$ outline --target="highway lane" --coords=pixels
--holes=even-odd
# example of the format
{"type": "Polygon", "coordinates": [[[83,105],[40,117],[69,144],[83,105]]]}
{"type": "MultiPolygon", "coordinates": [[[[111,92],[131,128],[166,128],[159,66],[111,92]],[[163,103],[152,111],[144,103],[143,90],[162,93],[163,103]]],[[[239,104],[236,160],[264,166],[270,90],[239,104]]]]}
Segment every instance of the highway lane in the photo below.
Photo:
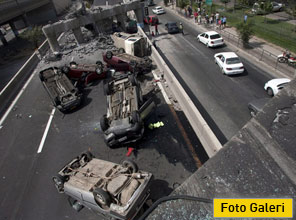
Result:
{"type": "Polygon", "coordinates": [[[218,128],[213,130],[218,133],[222,132],[226,139],[228,140],[251,118],[247,108],[248,102],[257,98],[268,97],[263,88],[265,82],[270,79],[268,73],[263,70],[257,68],[251,63],[242,57],[241,58],[245,66],[246,70],[245,74],[234,76],[227,76],[223,75],[218,67],[214,62],[214,54],[220,52],[232,51],[228,46],[210,49],[202,44],[197,42],[196,37],[199,33],[193,26],[183,22],[185,35],[180,34],[168,35],[164,28],[164,24],[169,21],[177,21],[179,24],[178,16],[167,11],[166,14],[158,16],[161,23],[159,26],[160,35],[155,37],[156,44],[172,65],[178,71],[177,76],[191,97],[197,99],[218,128]]]}
{"type": "MultiPolygon", "coordinates": [[[[57,219],[100,219],[86,208],[77,214],[69,205],[65,195],[57,193],[51,179],[63,165],[82,152],[89,149],[99,158],[119,163],[126,158],[127,146],[115,149],[110,149],[104,144],[102,132],[99,125],[100,116],[106,113],[106,98],[103,94],[102,81],[99,81],[85,90],[86,96],[82,107],[72,113],[64,115],[57,110],[54,114],[42,151],[38,154],[39,145],[52,110],[51,102],[38,77],[38,71],[51,65],[60,66],[70,61],[73,57],[69,55],[59,62],[43,64],[38,67],[32,80],[3,124],[0,130],[0,195],[0,219],[23,220],[57,219]]],[[[146,125],[152,122],[163,121],[165,126],[159,129],[153,130],[146,129],[145,136],[142,141],[135,145],[128,145],[138,148],[130,158],[135,160],[141,169],[153,172],[155,179],[151,186],[151,198],[156,199],[170,193],[176,185],[180,184],[196,170],[195,162],[192,158],[191,153],[186,144],[176,125],[175,119],[172,115],[169,108],[165,103],[162,96],[158,93],[158,107],[149,118],[146,125]]],[[[183,125],[188,132],[193,145],[198,152],[202,148],[192,131],[182,112],[177,112],[182,118],[183,125]]],[[[89,63],[94,62],[102,55],[99,50],[98,53],[91,56],[87,55],[76,61],[89,63]]],[[[142,77],[141,83],[148,86],[152,78],[151,74],[142,77]]]]}

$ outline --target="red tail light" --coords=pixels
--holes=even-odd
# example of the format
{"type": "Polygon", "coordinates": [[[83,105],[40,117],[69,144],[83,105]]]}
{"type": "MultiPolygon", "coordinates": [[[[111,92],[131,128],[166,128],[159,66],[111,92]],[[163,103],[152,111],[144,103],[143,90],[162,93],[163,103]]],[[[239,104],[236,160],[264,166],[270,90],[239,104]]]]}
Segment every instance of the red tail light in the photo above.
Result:
{"type": "Polygon", "coordinates": [[[226,70],[232,70],[232,68],[226,68],[226,70]]]}
{"type": "Polygon", "coordinates": [[[222,42],[225,40],[221,39],[222,42]]]}
{"type": "Polygon", "coordinates": [[[243,65],[241,68],[240,66],[240,69],[244,69],[243,65]]]}
{"type": "Polygon", "coordinates": [[[214,44],[214,42],[212,41],[209,43],[214,44]]]}

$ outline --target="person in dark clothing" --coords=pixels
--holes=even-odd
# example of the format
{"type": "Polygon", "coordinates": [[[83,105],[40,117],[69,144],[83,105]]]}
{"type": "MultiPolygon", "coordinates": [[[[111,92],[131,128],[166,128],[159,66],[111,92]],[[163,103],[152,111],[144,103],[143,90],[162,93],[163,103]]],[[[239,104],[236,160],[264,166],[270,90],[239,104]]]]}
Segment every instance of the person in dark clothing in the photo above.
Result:
{"type": "Polygon", "coordinates": [[[180,21],[180,27],[179,25],[180,32],[184,35],[183,25],[180,21]]]}
{"type": "Polygon", "coordinates": [[[156,22],[155,27],[155,35],[159,35],[158,26],[156,22]]]}

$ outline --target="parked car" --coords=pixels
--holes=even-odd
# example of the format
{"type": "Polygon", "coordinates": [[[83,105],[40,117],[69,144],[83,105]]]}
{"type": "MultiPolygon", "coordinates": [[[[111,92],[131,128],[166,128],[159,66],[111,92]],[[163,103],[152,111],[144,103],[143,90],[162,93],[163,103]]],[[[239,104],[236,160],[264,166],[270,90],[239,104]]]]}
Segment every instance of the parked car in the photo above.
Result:
{"type": "Polygon", "coordinates": [[[153,0],[148,0],[148,6],[154,6],[155,5],[153,0]]]}
{"type": "Polygon", "coordinates": [[[101,54],[103,55],[103,59],[107,64],[108,67],[113,68],[117,71],[130,71],[136,74],[146,73],[151,71],[152,67],[152,60],[148,57],[144,57],[142,58],[125,53],[123,49],[122,48],[117,51],[106,51],[108,52],[101,54]]]}
{"type": "Polygon", "coordinates": [[[169,22],[165,24],[165,29],[167,30],[169,34],[178,33],[180,32],[179,27],[178,27],[176,22],[169,22]]]}
{"type": "Polygon", "coordinates": [[[241,61],[237,55],[233,52],[225,52],[221,53],[214,54],[215,62],[220,68],[222,73],[228,75],[240,74],[244,72],[244,67],[241,61]]]}
{"type": "Polygon", "coordinates": [[[248,108],[251,116],[254,117],[258,112],[262,111],[264,106],[270,99],[268,98],[263,98],[259,99],[253,100],[252,101],[248,103],[248,108]]]}
{"type": "Polygon", "coordinates": [[[98,79],[102,79],[106,78],[107,74],[107,68],[103,68],[105,67],[101,61],[97,61],[96,64],[78,64],[75,62],[70,62],[70,64],[62,67],[62,72],[66,74],[70,79],[79,81],[85,85],[85,86],[94,81],[98,79]]]}
{"type": "Polygon", "coordinates": [[[165,10],[160,6],[158,6],[152,9],[152,11],[153,13],[158,15],[166,13],[165,12],[165,10]]]}
{"type": "Polygon", "coordinates": [[[147,24],[154,26],[155,24],[159,24],[159,20],[157,16],[155,15],[150,15],[144,18],[144,23],[147,24]]]}
{"type": "Polygon", "coordinates": [[[125,160],[122,164],[118,164],[96,158],[89,152],[85,152],[75,158],[64,166],[53,179],[54,185],[59,193],[67,194],[69,203],[76,211],[80,211],[84,207],[86,207],[99,215],[108,219],[117,219],[122,220],[133,219],[141,208],[149,196],[149,186],[153,176],[151,173],[139,170],[136,164],[130,160],[125,160]]]}
{"type": "Polygon", "coordinates": [[[143,120],[149,113],[155,105],[155,104],[152,98],[144,102],[141,89],[139,84],[133,74],[125,74],[118,77],[109,82],[104,85],[104,91],[107,96],[107,114],[102,116],[100,122],[101,128],[104,133],[105,139],[106,144],[110,147],[120,144],[135,142],[142,138],[144,131],[144,125],[143,120]]]}
{"type": "MultiPolygon", "coordinates": [[[[268,13],[264,10],[265,6],[266,3],[264,2],[255,2],[253,5],[252,9],[252,13],[254,14],[261,15],[266,14],[268,13]]],[[[270,2],[272,10],[272,12],[275,12],[282,11],[285,6],[285,5],[280,3],[274,2],[270,2]]]]}
{"type": "Polygon", "coordinates": [[[288,84],[291,80],[287,78],[277,78],[279,79],[275,79],[269,80],[266,84],[265,82],[264,89],[267,91],[268,95],[273,96],[277,94],[283,87],[284,89],[284,86],[288,84]]]}
{"type": "Polygon", "coordinates": [[[219,46],[224,45],[224,41],[221,35],[218,33],[214,31],[207,31],[209,32],[205,32],[198,35],[197,38],[198,41],[204,44],[208,47],[215,47],[219,46]]]}
{"type": "Polygon", "coordinates": [[[74,86],[67,76],[59,69],[55,67],[51,67],[41,71],[39,74],[40,79],[44,87],[51,99],[55,107],[57,107],[60,111],[65,112],[69,111],[77,107],[81,104],[82,97],[82,93],[75,87],[74,86]]]}

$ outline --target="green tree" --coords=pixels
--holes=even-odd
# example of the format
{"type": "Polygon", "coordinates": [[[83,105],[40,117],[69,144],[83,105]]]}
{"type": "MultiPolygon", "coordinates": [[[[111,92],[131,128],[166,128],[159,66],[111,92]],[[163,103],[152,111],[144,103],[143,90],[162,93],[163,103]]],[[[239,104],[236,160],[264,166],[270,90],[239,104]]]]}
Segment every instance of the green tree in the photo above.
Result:
{"type": "Polygon", "coordinates": [[[164,0],[164,5],[167,6],[168,4],[168,0],[164,0]]]}
{"type": "Polygon", "coordinates": [[[42,41],[44,37],[41,26],[35,26],[31,28],[28,28],[27,30],[20,34],[20,37],[31,42],[34,46],[36,48],[38,48],[39,45],[42,41]]]}
{"type": "Polygon", "coordinates": [[[263,8],[265,16],[264,17],[264,21],[266,24],[267,19],[266,21],[266,15],[272,12],[273,8],[271,1],[270,2],[269,0],[265,2],[263,6],[265,8],[263,8]]]}
{"type": "Polygon", "coordinates": [[[250,39],[254,33],[253,26],[254,26],[253,22],[246,22],[248,23],[241,22],[236,25],[237,30],[239,34],[239,36],[243,43],[244,47],[246,47],[249,42],[250,39]]]}

